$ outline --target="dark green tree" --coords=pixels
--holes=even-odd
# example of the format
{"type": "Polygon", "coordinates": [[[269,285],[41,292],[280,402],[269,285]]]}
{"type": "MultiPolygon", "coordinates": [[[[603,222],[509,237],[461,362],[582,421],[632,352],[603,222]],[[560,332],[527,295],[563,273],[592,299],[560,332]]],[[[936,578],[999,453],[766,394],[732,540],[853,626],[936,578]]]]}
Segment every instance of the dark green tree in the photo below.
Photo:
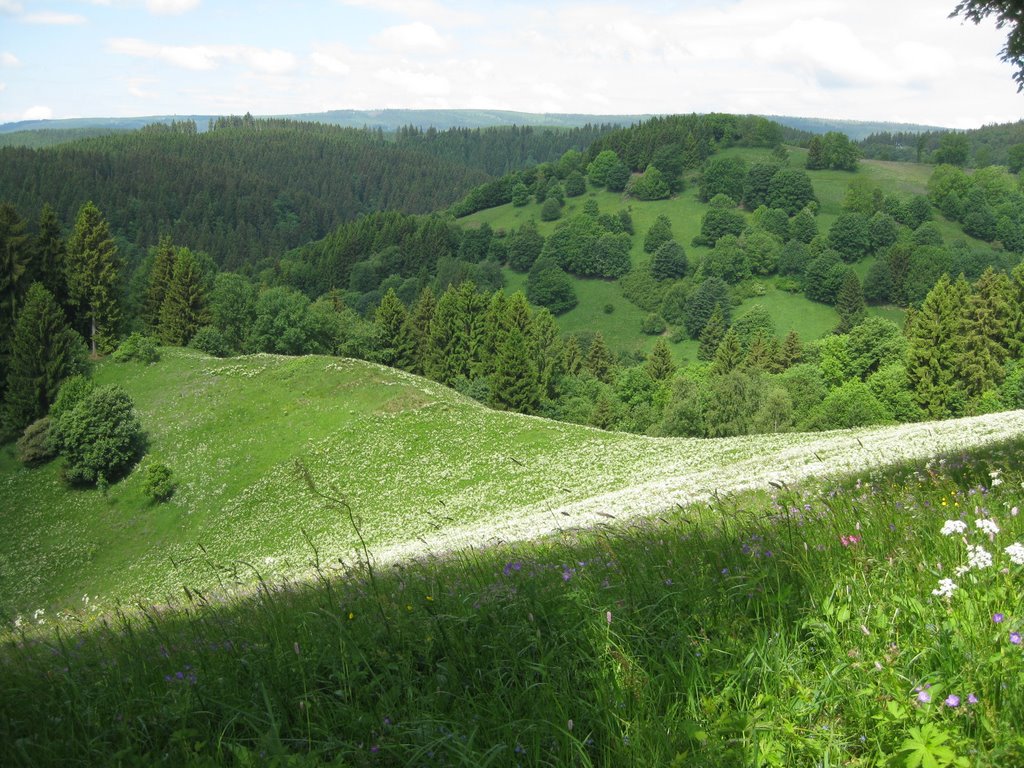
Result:
{"type": "Polygon", "coordinates": [[[721,305],[716,304],[699,337],[698,359],[705,361],[714,360],[715,354],[725,335],[727,328],[724,318],[721,305]]]}
{"type": "Polygon", "coordinates": [[[807,170],[818,170],[825,169],[827,165],[825,157],[823,141],[820,136],[813,136],[810,140],[808,146],[808,154],[806,160],[805,166],[807,170]]]}
{"type": "Polygon", "coordinates": [[[871,237],[869,219],[863,214],[855,212],[841,213],[829,230],[828,237],[828,243],[831,248],[838,252],[843,260],[849,263],[857,262],[866,256],[871,252],[871,237]]]}
{"type": "Polygon", "coordinates": [[[427,361],[429,353],[431,328],[437,305],[437,299],[433,291],[428,285],[421,290],[419,297],[409,313],[409,337],[411,341],[411,348],[409,352],[402,352],[410,357],[412,361],[409,370],[413,373],[421,375],[425,374],[427,367],[427,361]]]}
{"type": "Polygon", "coordinates": [[[664,338],[659,338],[655,344],[645,363],[645,369],[651,378],[656,381],[669,381],[675,373],[676,369],[671,352],[664,338]]]}
{"type": "Polygon", "coordinates": [[[692,241],[694,245],[703,245],[711,247],[722,237],[728,235],[739,236],[744,230],[746,223],[742,213],[732,208],[722,208],[712,205],[703,216],[701,222],[701,231],[692,241]]]}
{"type": "Polygon", "coordinates": [[[805,209],[796,213],[789,221],[789,237],[801,243],[810,243],[818,234],[818,229],[817,224],[812,214],[805,209]]]}
{"type": "Polygon", "coordinates": [[[23,295],[28,287],[30,260],[31,256],[29,239],[26,233],[26,223],[18,214],[13,205],[4,201],[0,206],[0,382],[6,381],[6,361],[10,351],[10,342],[23,295]]]}
{"type": "Polygon", "coordinates": [[[511,236],[508,248],[509,267],[520,272],[528,272],[542,251],[545,241],[543,236],[539,233],[535,222],[531,219],[522,224],[518,230],[511,236]]]}
{"type": "Polygon", "coordinates": [[[1012,306],[1012,286],[1009,278],[1003,273],[997,272],[990,267],[982,275],[975,284],[967,302],[964,320],[965,328],[965,337],[963,346],[964,362],[962,366],[964,388],[968,397],[977,397],[987,390],[999,386],[1002,382],[1009,353],[1008,336],[1011,328],[1012,306]]]}
{"type": "Polygon", "coordinates": [[[81,336],[69,327],[63,311],[49,291],[40,283],[35,283],[29,288],[15,327],[7,373],[6,423],[12,429],[18,433],[29,424],[45,415],[56,398],[61,384],[69,377],[86,371],[87,350],[81,336]]]}
{"type": "Polygon", "coordinates": [[[65,459],[64,476],[71,484],[93,484],[115,480],[125,473],[141,454],[143,447],[143,432],[133,403],[127,392],[118,385],[107,385],[93,390],[58,419],[55,428],[57,442],[65,459]]]}
{"type": "Polygon", "coordinates": [[[606,185],[609,192],[623,192],[627,187],[631,177],[631,173],[629,168],[625,163],[619,162],[612,166],[606,176],[606,185]]]}
{"type": "Polygon", "coordinates": [[[745,354],[740,337],[732,327],[725,334],[715,353],[709,373],[716,376],[721,376],[740,367],[744,360],[745,354]]]}
{"type": "Polygon", "coordinates": [[[411,332],[408,320],[408,311],[393,289],[389,289],[383,297],[374,314],[374,321],[378,335],[378,350],[375,358],[383,364],[404,369],[411,367],[413,361],[408,357],[411,347],[407,337],[411,332]]]}
{"type": "Polygon", "coordinates": [[[780,208],[786,211],[791,217],[816,200],[810,177],[804,171],[795,169],[781,169],[772,177],[769,185],[768,196],[765,204],[772,208],[780,208]]]}
{"type": "Polygon", "coordinates": [[[643,174],[633,179],[627,186],[627,193],[640,200],[657,200],[669,198],[671,192],[669,185],[661,171],[653,165],[649,165],[643,174]]]}
{"type": "Polygon", "coordinates": [[[159,332],[161,340],[165,343],[175,345],[187,345],[197,330],[211,321],[203,275],[196,256],[188,248],[180,248],[176,256],[171,280],[161,307],[159,332]]]}
{"type": "Polygon", "coordinates": [[[528,414],[536,413],[541,401],[542,391],[539,373],[526,336],[517,327],[512,327],[505,335],[498,352],[495,372],[492,378],[492,402],[496,407],[528,414]]]}
{"type": "Polygon", "coordinates": [[[934,154],[934,161],[939,164],[945,164],[962,167],[966,164],[969,152],[969,144],[966,134],[959,132],[952,131],[942,134],[939,147],[934,154]]]}
{"type": "Polygon", "coordinates": [[[651,275],[658,280],[667,280],[685,277],[689,266],[687,257],[684,248],[674,240],[669,240],[662,244],[656,251],[651,264],[651,275]]]}
{"type": "Polygon", "coordinates": [[[728,287],[724,281],[716,277],[709,277],[700,284],[688,297],[685,310],[684,323],[688,335],[693,339],[699,338],[716,307],[719,307],[725,322],[728,323],[730,314],[730,301],[728,287]]]}
{"type": "Polygon", "coordinates": [[[607,176],[615,166],[620,164],[618,155],[613,150],[602,150],[587,167],[587,174],[591,183],[597,186],[605,186],[608,182],[607,176]]]}
{"type": "Polygon", "coordinates": [[[864,320],[866,309],[862,288],[855,272],[848,268],[844,274],[836,296],[836,309],[840,319],[834,331],[841,334],[847,333],[864,320]]]}
{"type": "Polygon", "coordinates": [[[811,300],[833,305],[845,275],[846,267],[842,262],[838,254],[834,251],[827,249],[820,255],[813,259],[807,264],[804,275],[804,294],[811,300]]]}
{"type": "Polygon", "coordinates": [[[75,314],[85,330],[94,357],[101,351],[108,351],[113,348],[120,317],[120,309],[118,301],[119,261],[117,248],[111,236],[108,223],[96,206],[91,201],[84,204],[79,210],[73,232],[68,242],[66,269],[69,297],[75,308],[75,314]]]}
{"type": "Polygon", "coordinates": [[[523,207],[529,204],[530,200],[530,195],[529,190],[525,184],[521,182],[517,182],[512,188],[511,199],[513,206],[518,207],[523,207]]]}
{"type": "Polygon", "coordinates": [[[643,248],[646,253],[654,253],[665,243],[671,240],[673,236],[671,222],[666,215],[661,214],[656,219],[647,232],[644,239],[643,248]]]}
{"type": "Polygon", "coordinates": [[[37,279],[48,289],[60,306],[67,302],[67,287],[65,275],[66,247],[59,221],[53,208],[47,202],[41,209],[38,231],[33,241],[33,255],[37,279]]]}
{"type": "Polygon", "coordinates": [[[547,198],[544,202],[541,208],[540,215],[541,220],[546,222],[551,221],[555,221],[561,217],[562,209],[562,204],[557,198],[552,196],[547,198]]]}
{"type": "Polygon", "coordinates": [[[155,248],[151,249],[153,260],[150,270],[145,302],[142,313],[142,318],[146,326],[151,332],[159,334],[162,307],[172,281],[174,273],[174,266],[177,256],[177,249],[174,245],[169,235],[163,235],[155,248]]]}
{"type": "Polygon", "coordinates": [[[584,367],[598,380],[606,383],[610,383],[614,369],[614,361],[602,334],[597,331],[592,340],[584,360],[584,367]]]}
{"type": "Polygon", "coordinates": [[[526,283],[526,295],[531,303],[546,308],[556,315],[564,313],[575,307],[578,302],[572,282],[564,270],[552,259],[542,256],[535,261],[528,275],[526,283]]]}
{"type": "Polygon", "coordinates": [[[744,184],[747,173],[747,163],[742,157],[713,157],[708,160],[701,176],[698,197],[703,202],[709,202],[716,194],[726,194],[734,200],[742,199],[744,184]]]}
{"type": "Polygon", "coordinates": [[[257,295],[255,286],[244,276],[230,272],[220,272],[214,279],[210,300],[210,309],[211,321],[216,328],[220,330],[231,349],[238,351],[246,349],[246,340],[254,320],[257,295]]]}
{"type": "Polygon", "coordinates": [[[586,182],[584,176],[577,170],[573,170],[568,176],[565,181],[565,193],[567,197],[578,197],[586,193],[586,182]]]}
{"type": "Polygon", "coordinates": [[[955,302],[953,287],[947,275],[943,275],[925,298],[920,310],[915,315],[909,333],[906,365],[908,381],[916,403],[929,418],[945,418],[960,413],[964,402],[955,376],[961,359],[963,338],[959,332],[960,316],[964,309],[955,302]]]}
{"type": "Polygon", "coordinates": [[[803,355],[803,345],[797,332],[791,329],[787,334],[781,346],[778,361],[778,367],[782,370],[786,370],[802,361],[803,355]]]}
{"type": "Polygon", "coordinates": [[[744,180],[742,199],[744,207],[748,210],[752,211],[763,205],[768,205],[770,198],[771,181],[780,169],[778,165],[774,163],[759,162],[751,165],[744,180]]]}

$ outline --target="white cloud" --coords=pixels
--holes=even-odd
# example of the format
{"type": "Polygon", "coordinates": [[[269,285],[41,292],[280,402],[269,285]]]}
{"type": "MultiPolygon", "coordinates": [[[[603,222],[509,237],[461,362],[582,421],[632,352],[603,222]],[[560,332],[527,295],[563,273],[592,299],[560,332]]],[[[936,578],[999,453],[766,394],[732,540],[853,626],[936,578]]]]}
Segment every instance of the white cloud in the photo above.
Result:
{"type": "Polygon", "coordinates": [[[21,16],[22,20],[29,23],[45,25],[77,25],[86,23],[86,18],[79,14],[72,14],[52,12],[40,12],[21,16]]]}
{"type": "Polygon", "coordinates": [[[346,54],[341,52],[330,50],[316,50],[311,54],[310,58],[314,65],[315,71],[324,73],[330,75],[347,75],[352,71],[352,67],[346,61],[346,54]]]}
{"type": "Polygon", "coordinates": [[[199,5],[201,0],[146,0],[147,9],[152,13],[159,15],[178,15],[194,9],[199,5]]]}
{"type": "Polygon", "coordinates": [[[24,111],[21,117],[22,120],[48,120],[53,118],[53,112],[50,107],[39,105],[35,105],[24,111]]]}
{"type": "Polygon", "coordinates": [[[294,70],[297,65],[297,58],[289,52],[278,49],[263,49],[255,47],[234,45],[194,46],[169,46],[150,42],[135,38],[112,38],[107,40],[108,50],[135,57],[162,61],[181,68],[196,71],[208,71],[218,68],[223,61],[239,63],[258,72],[266,74],[283,74],[294,70]]]}
{"type": "Polygon", "coordinates": [[[137,77],[135,78],[129,78],[127,82],[128,86],[128,92],[134,97],[142,99],[151,99],[155,98],[159,95],[152,91],[146,90],[144,86],[148,84],[158,82],[151,78],[143,78],[137,77]]]}
{"type": "Polygon", "coordinates": [[[5,91],[7,87],[6,83],[2,82],[0,82],[0,92],[1,92],[5,91]]]}
{"type": "Polygon", "coordinates": [[[394,51],[407,52],[415,52],[444,51],[448,46],[447,41],[431,26],[422,22],[414,22],[387,28],[371,39],[374,44],[394,51]]]}
{"type": "Polygon", "coordinates": [[[344,6],[364,8],[412,19],[429,21],[442,26],[458,26],[479,24],[485,20],[479,13],[452,9],[447,5],[435,0],[339,0],[344,6]]]}
{"type": "Polygon", "coordinates": [[[0,53],[0,66],[7,68],[16,68],[22,64],[15,54],[8,51],[4,51],[0,53]]]}
{"type": "Polygon", "coordinates": [[[452,85],[448,78],[433,73],[413,70],[405,68],[387,67],[380,70],[377,74],[377,79],[400,88],[409,94],[416,96],[445,96],[452,92],[452,85]]]}
{"type": "Polygon", "coordinates": [[[19,3],[12,0],[0,0],[0,12],[11,14],[20,14],[24,7],[19,3]]]}

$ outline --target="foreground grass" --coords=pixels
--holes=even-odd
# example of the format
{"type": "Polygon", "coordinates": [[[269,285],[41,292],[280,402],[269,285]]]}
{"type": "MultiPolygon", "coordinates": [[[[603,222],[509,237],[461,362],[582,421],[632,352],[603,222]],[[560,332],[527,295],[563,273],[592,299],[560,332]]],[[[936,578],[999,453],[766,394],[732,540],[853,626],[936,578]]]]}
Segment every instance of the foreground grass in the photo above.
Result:
{"type": "Polygon", "coordinates": [[[0,763],[7,765],[192,765],[479,766],[491,765],[724,766],[1010,766],[1024,763],[1024,691],[1015,683],[1023,672],[1024,567],[1004,550],[1024,538],[1022,440],[1001,446],[833,481],[723,497],[645,522],[560,534],[534,543],[459,552],[374,570],[366,560],[338,573],[321,560],[312,583],[263,582],[253,593],[231,596],[191,593],[176,606],[138,606],[102,617],[87,610],[59,621],[47,614],[25,617],[0,648],[0,763]],[[983,547],[994,559],[989,567],[975,550],[970,570],[967,544],[983,547]],[[966,533],[940,534],[947,520],[962,521],[966,533]],[[944,577],[957,583],[950,597],[934,594],[944,577]]]}

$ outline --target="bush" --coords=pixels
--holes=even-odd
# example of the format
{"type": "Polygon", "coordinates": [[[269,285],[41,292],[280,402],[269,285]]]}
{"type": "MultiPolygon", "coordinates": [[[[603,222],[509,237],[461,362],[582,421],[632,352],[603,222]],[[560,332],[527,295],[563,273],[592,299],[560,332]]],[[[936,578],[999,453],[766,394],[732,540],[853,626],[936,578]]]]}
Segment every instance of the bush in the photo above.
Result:
{"type": "Polygon", "coordinates": [[[665,332],[666,328],[665,320],[659,315],[655,313],[651,313],[644,318],[641,324],[641,331],[647,335],[659,335],[665,332]]]}
{"type": "Polygon", "coordinates": [[[75,375],[65,380],[58,391],[56,399],[50,409],[49,415],[55,425],[65,413],[70,412],[79,402],[83,400],[96,388],[91,380],[82,375],[75,375]]]}
{"type": "Polygon", "coordinates": [[[233,352],[229,343],[220,330],[213,326],[204,326],[198,330],[189,343],[189,347],[196,349],[212,356],[222,358],[231,356],[233,352]]]}
{"type": "Polygon", "coordinates": [[[169,500],[174,493],[175,489],[172,470],[163,463],[153,462],[146,466],[143,482],[143,492],[149,499],[155,503],[163,502],[169,500]]]}
{"type": "Polygon", "coordinates": [[[66,460],[64,475],[67,481],[74,484],[94,484],[114,480],[123,475],[141,453],[143,442],[141,426],[131,398],[118,384],[95,388],[68,411],[61,414],[55,425],[57,443],[66,460]]]}
{"type": "Polygon", "coordinates": [[[16,444],[18,458],[21,463],[28,467],[34,467],[42,465],[56,457],[57,450],[51,435],[52,425],[52,419],[48,416],[44,416],[28,425],[16,444]]]}
{"type": "Polygon", "coordinates": [[[113,360],[121,363],[135,361],[147,364],[158,362],[160,358],[157,342],[151,337],[135,332],[123,341],[121,343],[112,355],[113,360]]]}
{"type": "Polygon", "coordinates": [[[555,221],[561,217],[562,209],[562,204],[556,197],[549,197],[544,202],[541,208],[540,217],[542,221],[555,221]]]}

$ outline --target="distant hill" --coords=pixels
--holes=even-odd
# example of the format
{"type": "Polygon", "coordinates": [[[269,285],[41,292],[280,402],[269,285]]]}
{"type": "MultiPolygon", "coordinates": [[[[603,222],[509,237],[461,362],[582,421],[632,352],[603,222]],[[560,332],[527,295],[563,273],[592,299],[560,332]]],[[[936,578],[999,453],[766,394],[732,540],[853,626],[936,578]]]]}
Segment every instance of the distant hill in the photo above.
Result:
{"type": "Polygon", "coordinates": [[[847,135],[851,140],[859,141],[873,134],[886,132],[911,134],[929,131],[936,132],[944,132],[950,129],[937,126],[879,121],[864,121],[771,115],[764,116],[787,127],[813,134],[823,134],[834,130],[847,135]]]}

